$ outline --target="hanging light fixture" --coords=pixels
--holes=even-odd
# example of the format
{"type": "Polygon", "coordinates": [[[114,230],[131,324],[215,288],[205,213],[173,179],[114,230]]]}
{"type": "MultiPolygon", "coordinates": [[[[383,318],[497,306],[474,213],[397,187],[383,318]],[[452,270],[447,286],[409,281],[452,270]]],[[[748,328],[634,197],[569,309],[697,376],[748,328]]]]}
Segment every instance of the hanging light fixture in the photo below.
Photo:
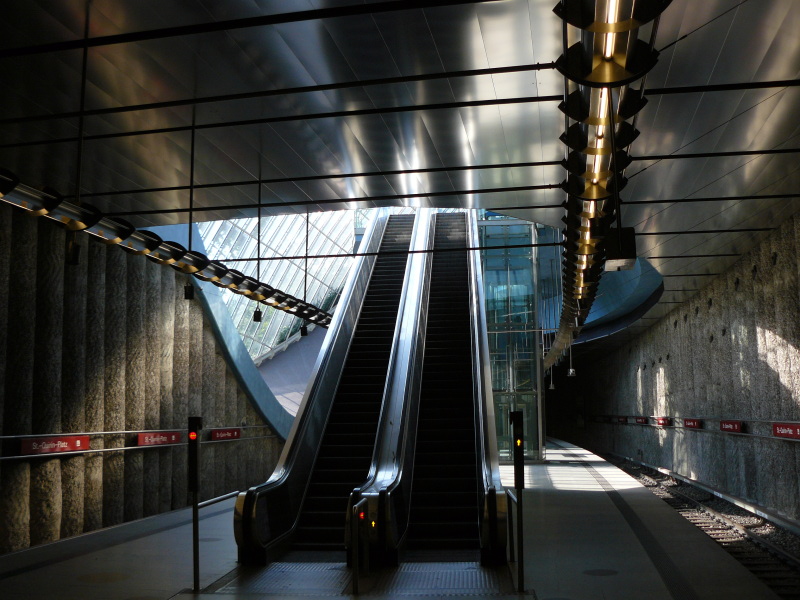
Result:
{"type": "Polygon", "coordinates": [[[553,10],[563,21],[563,53],[555,62],[556,69],[565,77],[565,96],[559,108],[564,114],[565,132],[560,138],[566,147],[564,165],[569,175],[562,186],[567,195],[564,235],[563,266],[563,298],[558,329],[543,361],[547,369],[557,362],[582,328],[592,307],[610,250],[609,234],[613,221],[621,229],[620,192],[625,186],[624,170],[632,160],[626,150],[639,134],[630,121],[645,105],[643,83],[636,90],[629,86],[642,79],[656,63],[659,54],[654,48],[659,17],[672,0],[648,0],[644,2],[623,2],[619,0],[561,0],[553,10]],[[640,39],[640,28],[652,22],[650,40],[640,39]],[[579,310],[572,305],[572,298],[582,301],[579,310]]]}

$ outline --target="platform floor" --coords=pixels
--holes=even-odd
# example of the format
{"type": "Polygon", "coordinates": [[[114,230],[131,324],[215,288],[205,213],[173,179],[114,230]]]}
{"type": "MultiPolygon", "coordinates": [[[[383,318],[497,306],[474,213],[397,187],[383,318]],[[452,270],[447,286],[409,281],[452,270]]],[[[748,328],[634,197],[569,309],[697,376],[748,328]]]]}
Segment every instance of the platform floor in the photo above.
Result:
{"type": "MultiPolygon", "coordinates": [[[[738,600],[776,600],[776,596],[714,542],[626,474],[585,450],[554,440],[548,444],[548,463],[526,466],[526,489],[523,495],[526,594],[516,594],[508,569],[487,570],[465,557],[453,557],[454,563],[407,562],[398,570],[378,572],[362,583],[362,598],[534,598],[538,600],[738,600]]],[[[185,591],[192,585],[190,511],[183,510],[108,529],[0,558],[0,595],[1,599],[62,600],[157,600],[198,598],[205,600],[254,600],[283,597],[350,597],[350,573],[342,563],[330,558],[314,562],[288,560],[260,570],[236,569],[231,500],[201,511],[201,595],[185,591]]],[[[513,485],[513,467],[503,466],[504,484],[513,485]]]]}
{"type": "MultiPolygon", "coordinates": [[[[556,440],[550,440],[547,449],[547,463],[527,468],[523,508],[525,519],[525,587],[535,590],[537,600],[719,600],[776,600],[777,596],[711,539],[628,475],[590,452],[556,440]]],[[[513,466],[502,466],[504,485],[513,485],[513,466]]]]}

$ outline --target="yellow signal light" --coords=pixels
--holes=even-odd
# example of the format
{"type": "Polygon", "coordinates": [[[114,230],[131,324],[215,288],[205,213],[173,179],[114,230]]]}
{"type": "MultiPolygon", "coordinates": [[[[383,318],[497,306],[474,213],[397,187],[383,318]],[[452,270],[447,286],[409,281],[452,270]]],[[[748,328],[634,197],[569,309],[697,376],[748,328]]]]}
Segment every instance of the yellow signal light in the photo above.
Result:
{"type": "Polygon", "coordinates": [[[518,447],[521,446],[521,439],[517,439],[516,442],[516,444],[518,447]]]}

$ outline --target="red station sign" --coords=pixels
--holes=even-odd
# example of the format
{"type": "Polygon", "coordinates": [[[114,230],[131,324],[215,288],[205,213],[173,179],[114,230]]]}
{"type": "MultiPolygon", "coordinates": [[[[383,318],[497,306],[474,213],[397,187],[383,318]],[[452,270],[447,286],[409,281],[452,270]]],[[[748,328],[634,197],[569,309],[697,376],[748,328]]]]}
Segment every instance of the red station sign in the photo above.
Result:
{"type": "Polygon", "coordinates": [[[617,417],[617,422],[621,424],[627,424],[628,422],[628,418],[626,417],[617,417]]]}
{"type": "Polygon", "coordinates": [[[720,423],[720,430],[722,431],[734,433],[742,433],[742,421],[734,420],[721,420],[720,423]]]}
{"type": "Polygon", "coordinates": [[[773,423],[773,435],[776,437],[780,437],[794,439],[800,439],[800,424],[796,423],[773,423]]]}
{"type": "Polygon", "coordinates": [[[684,428],[701,429],[702,427],[702,422],[698,419],[687,418],[683,420],[684,428]]]}
{"type": "Polygon", "coordinates": [[[72,436],[62,436],[42,437],[26,438],[21,440],[20,455],[33,455],[55,453],[82,451],[90,449],[90,439],[88,435],[74,435],[72,436]]]}
{"type": "Polygon", "coordinates": [[[648,424],[648,418],[646,417],[636,417],[634,421],[638,424],[648,424]]]}
{"type": "Polygon", "coordinates": [[[169,431],[165,432],[160,432],[138,433],[137,446],[150,446],[176,444],[181,443],[182,439],[182,433],[179,431],[169,431]]]}
{"type": "Polygon", "coordinates": [[[211,429],[211,440],[214,441],[224,440],[239,439],[241,438],[241,428],[222,428],[218,429],[211,429]]]}
{"type": "Polygon", "coordinates": [[[656,420],[656,424],[659,426],[671,426],[672,424],[672,418],[668,417],[657,417],[656,420]]]}

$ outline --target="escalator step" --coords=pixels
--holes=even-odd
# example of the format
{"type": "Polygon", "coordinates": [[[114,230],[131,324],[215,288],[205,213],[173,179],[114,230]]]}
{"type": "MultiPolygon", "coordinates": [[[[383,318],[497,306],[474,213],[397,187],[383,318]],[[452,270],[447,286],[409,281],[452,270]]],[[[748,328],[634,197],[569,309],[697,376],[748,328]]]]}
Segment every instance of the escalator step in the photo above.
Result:
{"type": "Polygon", "coordinates": [[[348,498],[353,489],[365,481],[371,461],[400,299],[414,219],[414,215],[390,216],[380,247],[381,252],[399,251],[404,254],[379,256],[375,262],[345,363],[319,450],[317,460],[311,475],[293,545],[297,549],[317,549],[338,550],[343,548],[345,515],[348,498]]]}
{"type": "MultiPolygon", "coordinates": [[[[422,382],[408,536],[412,547],[434,549],[473,549],[479,547],[477,457],[474,450],[475,440],[468,271],[466,253],[434,254],[432,265],[422,382]]],[[[434,241],[434,249],[466,247],[466,222],[463,214],[437,214],[434,241]]]]}

